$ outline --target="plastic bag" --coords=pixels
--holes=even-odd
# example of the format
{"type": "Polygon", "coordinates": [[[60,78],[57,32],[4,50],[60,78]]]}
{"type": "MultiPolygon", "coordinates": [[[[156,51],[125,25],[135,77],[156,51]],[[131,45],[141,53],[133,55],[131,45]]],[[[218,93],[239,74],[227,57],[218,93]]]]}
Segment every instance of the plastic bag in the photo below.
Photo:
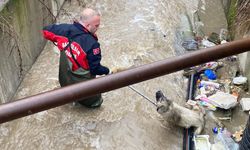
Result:
{"type": "Polygon", "coordinates": [[[203,41],[202,39],[202,45],[206,47],[206,48],[215,46],[216,44],[213,43],[209,41],[204,39],[203,41]]]}
{"type": "Polygon", "coordinates": [[[217,134],[216,135],[214,139],[215,141],[215,143],[221,142],[221,143],[223,146],[225,150],[237,150],[239,149],[239,145],[231,138],[231,134],[225,129],[221,132],[220,132],[217,134]]]}
{"type": "Polygon", "coordinates": [[[231,108],[236,106],[237,102],[237,97],[233,95],[227,93],[221,92],[218,91],[217,93],[207,98],[211,101],[208,101],[215,106],[220,108],[227,109],[231,108]]]}
{"type": "Polygon", "coordinates": [[[182,43],[182,46],[187,50],[197,50],[198,49],[198,45],[197,41],[196,41],[192,39],[188,40],[187,40],[182,43]]]}

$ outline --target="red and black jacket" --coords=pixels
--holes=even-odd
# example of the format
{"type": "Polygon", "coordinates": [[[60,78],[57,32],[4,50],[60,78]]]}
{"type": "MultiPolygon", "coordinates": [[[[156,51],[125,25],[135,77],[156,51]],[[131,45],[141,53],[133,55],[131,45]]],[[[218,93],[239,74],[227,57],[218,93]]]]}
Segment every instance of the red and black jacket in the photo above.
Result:
{"type": "Polygon", "coordinates": [[[61,51],[65,50],[65,52],[69,60],[71,61],[72,65],[72,71],[76,71],[77,70],[81,67],[85,70],[89,70],[92,75],[99,75],[108,74],[110,70],[106,67],[100,64],[101,58],[101,52],[100,45],[96,36],[92,34],[85,28],[80,24],[76,22],[72,24],[55,24],[47,26],[43,28],[43,37],[53,42],[56,42],[59,49],[61,51]],[[71,43],[70,46],[72,47],[69,47],[69,43],[71,43]],[[73,55],[75,57],[72,57],[72,53],[73,55]]]}

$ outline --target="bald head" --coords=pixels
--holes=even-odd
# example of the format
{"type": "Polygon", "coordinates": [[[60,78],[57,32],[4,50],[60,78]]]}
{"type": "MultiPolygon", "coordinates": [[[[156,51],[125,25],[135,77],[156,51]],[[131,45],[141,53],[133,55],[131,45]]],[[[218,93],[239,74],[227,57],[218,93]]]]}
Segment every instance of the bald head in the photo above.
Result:
{"type": "Polygon", "coordinates": [[[100,14],[96,11],[90,8],[87,8],[83,10],[80,15],[80,21],[84,23],[89,21],[90,20],[94,17],[96,16],[100,16],[100,14]]]}
{"type": "Polygon", "coordinates": [[[80,23],[87,29],[92,33],[94,34],[97,30],[100,24],[100,14],[96,11],[90,8],[87,8],[83,10],[80,15],[80,23]]]}

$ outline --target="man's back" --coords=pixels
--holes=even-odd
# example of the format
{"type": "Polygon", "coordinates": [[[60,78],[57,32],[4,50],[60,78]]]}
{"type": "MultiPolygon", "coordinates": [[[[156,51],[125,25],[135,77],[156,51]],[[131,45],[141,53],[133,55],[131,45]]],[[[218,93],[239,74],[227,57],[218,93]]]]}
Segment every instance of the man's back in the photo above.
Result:
{"type": "Polygon", "coordinates": [[[90,71],[92,75],[95,75],[108,74],[109,72],[108,68],[105,67],[100,65],[101,58],[101,54],[100,45],[96,36],[92,34],[80,24],[76,22],[73,24],[62,24],[56,25],[56,24],[48,26],[44,28],[44,37],[47,39],[57,43],[59,50],[63,51],[70,41],[72,41],[71,47],[67,49],[66,50],[65,52],[70,61],[70,67],[73,72],[77,74],[86,74],[81,72],[88,70],[90,71]],[[80,68],[78,64],[76,63],[79,63],[81,67],[80,68]],[[72,56],[73,53],[74,59],[72,56]],[[69,49],[71,48],[72,50],[69,49]]]}

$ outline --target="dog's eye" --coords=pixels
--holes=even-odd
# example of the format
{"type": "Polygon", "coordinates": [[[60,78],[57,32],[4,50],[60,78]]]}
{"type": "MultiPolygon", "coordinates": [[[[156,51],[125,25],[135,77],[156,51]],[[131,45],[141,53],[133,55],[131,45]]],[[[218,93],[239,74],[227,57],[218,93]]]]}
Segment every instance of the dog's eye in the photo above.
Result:
{"type": "Polygon", "coordinates": [[[163,100],[164,99],[160,98],[155,101],[159,102],[162,102],[163,100]]]}
{"type": "Polygon", "coordinates": [[[159,111],[159,107],[157,107],[157,111],[159,111]]]}
{"type": "Polygon", "coordinates": [[[165,107],[163,106],[159,106],[158,108],[157,106],[157,111],[165,107]]]}

